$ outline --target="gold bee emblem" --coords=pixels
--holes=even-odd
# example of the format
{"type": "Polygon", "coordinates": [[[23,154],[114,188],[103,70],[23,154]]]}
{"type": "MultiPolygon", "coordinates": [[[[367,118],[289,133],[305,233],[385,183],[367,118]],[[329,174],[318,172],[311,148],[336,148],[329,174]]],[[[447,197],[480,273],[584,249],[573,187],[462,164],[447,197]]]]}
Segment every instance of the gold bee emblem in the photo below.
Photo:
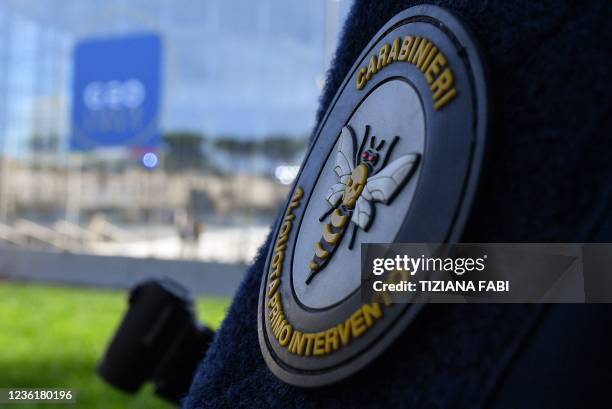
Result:
{"type": "Polygon", "coordinates": [[[334,170],[339,180],[330,189],[325,199],[331,207],[318,219],[322,223],[329,215],[329,221],[323,225],[323,231],[321,239],[315,243],[315,253],[309,264],[310,272],[305,284],[310,283],[316,275],[322,271],[338,246],[350,223],[354,225],[348,246],[352,250],[358,228],[367,231],[374,219],[374,203],[389,204],[414,172],[421,156],[416,153],[403,155],[388,164],[388,160],[393,149],[399,139],[398,135],[389,143],[383,139],[377,143],[376,136],[369,137],[370,127],[366,127],[361,147],[355,152],[355,135],[351,126],[345,126],[341,132],[334,170]]]}

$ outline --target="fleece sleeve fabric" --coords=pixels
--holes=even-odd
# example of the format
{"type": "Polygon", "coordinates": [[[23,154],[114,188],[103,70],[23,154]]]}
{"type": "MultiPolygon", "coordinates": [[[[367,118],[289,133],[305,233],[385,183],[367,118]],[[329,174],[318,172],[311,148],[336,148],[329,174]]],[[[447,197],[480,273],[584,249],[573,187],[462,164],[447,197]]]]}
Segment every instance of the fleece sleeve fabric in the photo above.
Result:
{"type": "MultiPolygon", "coordinates": [[[[486,159],[476,200],[462,240],[468,242],[561,242],[612,241],[608,211],[612,200],[612,139],[610,91],[612,36],[612,5],[611,1],[463,0],[430,1],[447,9],[462,19],[480,43],[488,69],[492,112],[486,159]]],[[[183,401],[184,408],[263,407],[396,407],[441,408],[478,407],[487,403],[534,330],[545,311],[536,305],[428,305],[416,320],[394,344],[370,366],[346,380],[334,385],[312,389],[293,387],[278,380],[267,368],[260,352],[257,335],[257,311],[260,281],[268,247],[266,243],[249,269],[224,322],[198,370],[189,394],[183,401]]],[[[362,50],[376,32],[396,13],[422,2],[403,0],[374,1],[356,0],[346,22],[321,100],[317,120],[321,119],[341,83],[362,50]]],[[[607,306],[591,306],[608,315],[612,312],[607,306]]]]}

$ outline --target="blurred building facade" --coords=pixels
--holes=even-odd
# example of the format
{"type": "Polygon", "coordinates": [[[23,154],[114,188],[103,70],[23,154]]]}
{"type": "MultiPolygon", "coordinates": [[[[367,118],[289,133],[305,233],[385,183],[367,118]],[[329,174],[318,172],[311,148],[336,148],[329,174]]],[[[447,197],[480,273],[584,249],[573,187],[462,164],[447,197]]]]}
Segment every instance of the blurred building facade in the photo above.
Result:
{"type": "Polygon", "coordinates": [[[247,261],[264,237],[305,151],[325,73],[333,55],[339,31],[350,5],[350,0],[320,0],[305,2],[296,0],[228,1],[165,0],[93,1],[64,0],[60,2],[7,0],[0,5],[0,242],[10,245],[47,247],[53,249],[134,256],[208,259],[207,238],[223,245],[223,240],[243,240],[245,250],[238,261],[247,261]],[[74,47],[82,39],[115,37],[151,31],[160,35],[164,51],[160,128],[164,142],[156,151],[155,166],[143,166],[142,151],[123,148],[77,152],[68,150],[74,47]],[[202,234],[202,241],[188,254],[181,250],[181,240],[202,234]],[[159,251],[159,241],[176,243],[159,251]],[[149,242],[151,250],[142,252],[149,242]]]}

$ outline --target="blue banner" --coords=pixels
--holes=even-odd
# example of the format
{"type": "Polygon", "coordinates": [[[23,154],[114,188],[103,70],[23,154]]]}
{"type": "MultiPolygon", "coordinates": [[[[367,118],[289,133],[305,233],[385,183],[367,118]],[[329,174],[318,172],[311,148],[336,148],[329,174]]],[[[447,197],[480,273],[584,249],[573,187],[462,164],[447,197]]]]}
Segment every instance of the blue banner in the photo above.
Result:
{"type": "Polygon", "coordinates": [[[162,50],[160,37],[156,33],[136,36],[86,40],[77,44],[74,55],[74,74],[72,96],[72,131],[69,145],[72,150],[88,150],[93,148],[118,146],[148,148],[157,146],[160,142],[159,117],[162,50]]]}

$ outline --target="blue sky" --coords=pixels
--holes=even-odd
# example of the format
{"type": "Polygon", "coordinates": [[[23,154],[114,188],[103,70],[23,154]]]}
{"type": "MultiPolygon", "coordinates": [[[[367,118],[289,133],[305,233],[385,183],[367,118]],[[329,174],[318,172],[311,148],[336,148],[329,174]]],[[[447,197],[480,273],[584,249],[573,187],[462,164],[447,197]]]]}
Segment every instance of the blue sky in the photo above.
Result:
{"type": "Polygon", "coordinates": [[[164,130],[192,130],[214,136],[231,134],[249,138],[279,133],[302,136],[312,128],[324,73],[334,48],[339,29],[350,5],[350,0],[128,0],[65,0],[54,2],[43,0],[4,0],[0,6],[0,125],[2,140],[0,151],[20,150],[32,133],[57,133],[64,139],[70,130],[70,92],[72,72],[72,54],[75,44],[84,38],[118,36],[149,31],[159,32],[163,39],[165,53],[162,116],[161,124],[164,130]]]}

